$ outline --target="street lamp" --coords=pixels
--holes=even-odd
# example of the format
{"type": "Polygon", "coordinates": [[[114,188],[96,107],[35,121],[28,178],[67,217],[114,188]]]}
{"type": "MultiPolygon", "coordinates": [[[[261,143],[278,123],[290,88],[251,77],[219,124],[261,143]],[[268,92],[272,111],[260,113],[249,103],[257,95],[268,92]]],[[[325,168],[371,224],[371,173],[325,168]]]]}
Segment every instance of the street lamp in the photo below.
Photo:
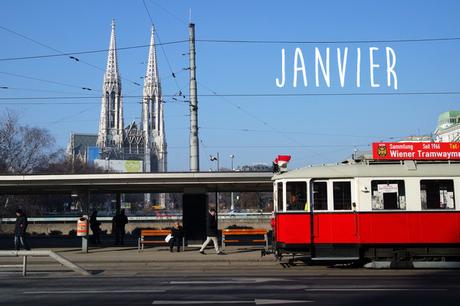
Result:
{"type": "Polygon", "coordinates": [[[110,171],[110,159],[107,155],[106,159],[107,163],[107,173],[111,172],[110,171]]]}
{"type": "Polygon", "coordinates": [[[231,171],[234,171],[234,161],[235,155],[233,154],[230,155],[231,163],[231,171]]]}
{"type": "Polygon", "coordinates": [[[211,163],[212,161],[216,161],[217,163],[217,171],[220,171],[219,162],[219,152],[217,152],[215,156],[211,155],[209,156],[210,158],[211,163]]]}
{"type": "MultiPolygon", "coordinates": [[[[235,193],[231,192],[231,204],[230,211],[233,212],[234,210],[234,194],[235,193]]],[[[235,155],[233,154],[230,155],[231,163],[231,171],[234,171],[234,161],[235,155]]]]}

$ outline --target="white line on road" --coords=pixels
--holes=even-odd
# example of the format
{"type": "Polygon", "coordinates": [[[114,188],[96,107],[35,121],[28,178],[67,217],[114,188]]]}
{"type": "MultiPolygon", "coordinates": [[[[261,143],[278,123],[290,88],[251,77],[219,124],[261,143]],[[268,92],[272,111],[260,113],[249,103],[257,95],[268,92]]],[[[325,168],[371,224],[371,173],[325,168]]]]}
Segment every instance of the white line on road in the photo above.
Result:
{"type": "Polygon", "coordinates": [[[205,300],[199,301],[187,301],[167,300],[157,300],[152,302],[153,305],[179,305],[200,304],[243,304],[254,303],[254,301],[216,301],[218,300],[210,301],[205,300]]]}
{"type": "Polygon", "coordinates": [[[278,281],[276,282],[283,281],[288,281],[284,279],[268,278],[233,278],[229,280],[220,280],[198,281],[169,281],[169,284],[188,284],[186,285],[195,284],[239,284],[258,283],[271,282],[278,281]]]}
{"type": "Polygon", "coordinates": [[[339,292],[343,291],[344,292],[370,291],[448,291],[448,289],[440,288],[307,288],[309,289],[305,289],[305,291],[310,291],[308,292],[317,291],[339,292]]]}
{"type": "Polygon", "coordinates": [[[231,301],[217,300],[209,301],[211,300],[195,300],[191,301],[165,300],[157,300],[152,302],[153,305],[181,305],[204,304],[253,304],[258,305],[281,304],[304,303],[310,303],[315,302],[310,300],[289,300],[267,299],[257,299],[253,300],[240,301],[236,300],[231,301]]]}
{"type": "Polygon", "coordinates": [[[136,290],[70,290],[48,291],[28,291],[22,292],[25,294],[94,294],[115,293],[159,293],[164,292],[167,290],[147,289],[140,289],[136,290]]]}

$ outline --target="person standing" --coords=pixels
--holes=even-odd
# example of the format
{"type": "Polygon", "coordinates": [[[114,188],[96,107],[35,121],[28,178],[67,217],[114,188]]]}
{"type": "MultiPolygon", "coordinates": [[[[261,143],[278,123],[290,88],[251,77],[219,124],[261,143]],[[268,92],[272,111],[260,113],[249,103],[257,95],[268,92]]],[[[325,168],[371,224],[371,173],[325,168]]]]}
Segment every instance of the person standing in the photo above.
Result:
{"type": "Polygon", "coordinates": [[[128,218],[125,214],[125,210],[123,208],[119,213],[114,216],[113,221],[113,229],[115,236],[115,245],[121,244],[122,245],[124,244],[125,230],[125,226],[128,222],[128,218]]]}
{"type": "Polygon", "coordinates": [[[26,232],[28,224],[27,216],[26,215],[24,211],[20,209],[17,209],[16,214],[15,232],[14,241],[15,249],[19,251],[22,245],[22,247],[27,250],[31,250],[27,242],[26,237],[26,232]]]}
{"type": "Polygon", "coordinates": [[[216,210],[212,207],[209,211],[207,221],[207,226],[206,230],[207,238],[201,247],[199,252],[202,254],[205,254],[204,250],[211,240],[213,241],[214,246],[215,250],[218,255],[222,255],[223,253],[219,250],[218,241],[217,236],[218,238],[218,232],[217,219],[216,210]]]}
{"type": "Polygon", "coordinates": [[[183,228],[180,223],[181,222],[176,222],[174,226],[174,227],[171,228],[171,238],[169,241],[170,248],[170,252],[173,252],[173,247],[176,246],[177,248],[177,252],[180,252],[180,247],[182,240],[183,242],[184,233],[183,228]]]}
{"type": "Polygon", "coordinates": [[[92,214],[89,221],[91,230],[93,234],[92,239],[92,241],[96,244],[101,244],[100,235],[101,228],[100,230],[100,228],[101,222],[97,220],[97,215],[98,213],[96,209],[92,214]]]}

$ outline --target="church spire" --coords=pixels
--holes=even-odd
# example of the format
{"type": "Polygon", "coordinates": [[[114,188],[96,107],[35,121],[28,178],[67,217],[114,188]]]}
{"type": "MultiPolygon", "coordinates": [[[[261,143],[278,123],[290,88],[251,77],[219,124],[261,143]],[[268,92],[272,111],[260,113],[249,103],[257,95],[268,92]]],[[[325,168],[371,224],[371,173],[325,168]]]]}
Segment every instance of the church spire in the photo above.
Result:
{"type": "Polygon", "coordinates": [[[116,20],[112,19],[112,27],[110,41],[108,56],[107,65],[105,74],[104,79],[104,83],[109,82],[118,83],[118,85],[121,89],[121,84],[117,59],[116,41],[115,32],[115,21],[116,20]]]}
{"type": "Polygon", "coordinates": [[[123,144],[123,107],[121,93],[121,83],[118,66],[115,33],[115,21],[112,19],[112,25],[106,70],[104,76],[104,81],[102,91],[101,111],[97,144],[103,150],[109,151],[108,147],[121,149],[123,144]]]}
{"type": "Polygon", "coordinates": [[[148,57],[148,61],[144,83],[142,110],[143,127],[145,138],[145,152],[146,156],[144,165],[146,172],[162,172],[166,171],[166,142],[164,128],[164,120],[163,103],[161,95],[161,88],[158,71],[157,58],[155,43],[155,29],[152,25],[150,40],[150,44],[148,57]]]}

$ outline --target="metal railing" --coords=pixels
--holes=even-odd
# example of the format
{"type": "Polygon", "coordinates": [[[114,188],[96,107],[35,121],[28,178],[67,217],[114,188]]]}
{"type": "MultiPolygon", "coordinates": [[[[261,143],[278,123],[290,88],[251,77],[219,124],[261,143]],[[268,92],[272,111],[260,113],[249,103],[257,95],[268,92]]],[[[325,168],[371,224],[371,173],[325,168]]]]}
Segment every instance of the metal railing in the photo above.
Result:
{"type": "MultiPolygon", "coordinates": [[[[235,218],[248,219],[255,219],[264,218],[269,219],[272,213],[223,213],[218,215],[219,220],[237,219],[235,218]]],[[[182,214],[169,214],[171,215],[149,216],[128,216],[128,221],[155,221],[170,220],[174,221],[182,219],[182,214]]],[[[77,216],[71,217],[28,217],[28,222],[31,223],[65,222],[76,222],[81,217],[77,216]]],[[[0,218],[0,223],[14,223],[16,220],[16,218],[0,218]]],[[[103,222],[111,222],[113,217],[104,217],[102,216],[97,219],[103,222]]]]}
{"type": "Polygon", "coordinates": [[[50,250],[30,250],[28,251],[0,251],[0,257],[23,257],[22,265],[0,265],[0,268],[22,268],[22,275],[25,276],[27,275],[27,257],[45,257],[47,256],[57,261],[57,262],[82,275],[88,276],[92,274],[86,270],[78,265],[72,262],[66,258],[50,250]]]}

